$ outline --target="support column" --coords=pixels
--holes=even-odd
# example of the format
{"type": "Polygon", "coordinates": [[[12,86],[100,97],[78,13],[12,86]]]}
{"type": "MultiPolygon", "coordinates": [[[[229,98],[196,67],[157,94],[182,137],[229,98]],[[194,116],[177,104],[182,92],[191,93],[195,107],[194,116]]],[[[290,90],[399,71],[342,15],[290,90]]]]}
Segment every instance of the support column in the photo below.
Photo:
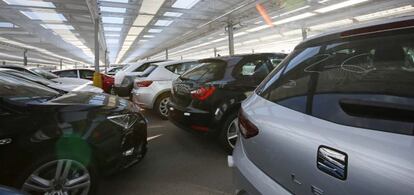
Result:
{"type": "Polygon", "coordinates": [[[214,51],[214,57],[217,57],[217,48],[215,46],[214,51]]]}
{"type": "Polygon", "coordinates": [[[304,41],[307,37],[307,28],[302,28],[302,37],[304,41]]]}
{"type": "Polygon", "coordinates": [[[95,20],[94,33],[95,59],[94,65],[95,69],[94,77],[93,78],[93,82],[94,86],[101,88],[102,88],[102,78],[100,74],[99,63],[100,56],[99,58],[100,50],[99,35],[100,27],[100,22],[99,18],[96,18],[95,20]]]}
{"type": "Polygon", "coordinates": [[[253,50],[252,48],[252,54],[256,53],[255,52],[254,48],[253,50]]]}
{"type": "Polygon", "coordinates": [[[165,58],[167,61],[169,57],[168,50],[167,48],[165,51],[165,58]]]}
{"type": "Polygon", "coordinates": [[[231,20],[228,24],[228,33],[229,47],[228,45],[229,49],[229,55],[232,56],[234,55],[234,39],[233,28],[233,24],[231,20]]]}
{"type": "Polygon", "coordinates": [[[64,69],[63,68],[63,61],[64,60],[60,59],[60,70],[64,69]]]}
{"type": "Polygon", "coordinates": [[[26,66],[27,66],[28,62],[27,57],[27,51],[29,50],[25,49],[23,53],[23,65],[26,66]]]}
{"type": "Polygon", "coordinates": [[[107,55],[108,51],[106,49],[105,51],[105,55],[104,53],[105,57],[104,55],[105,65],[104,70],[106,71],[104,71],[106,75],[107,73],[108,64],[107,55]]]}

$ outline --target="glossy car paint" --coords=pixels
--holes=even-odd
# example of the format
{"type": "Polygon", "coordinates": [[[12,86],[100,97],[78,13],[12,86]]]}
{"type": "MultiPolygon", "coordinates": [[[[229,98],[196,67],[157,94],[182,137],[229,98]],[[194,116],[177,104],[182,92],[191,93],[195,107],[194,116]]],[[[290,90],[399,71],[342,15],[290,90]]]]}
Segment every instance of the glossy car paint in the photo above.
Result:
{"type": "Polygon", "coordinates": [[[122,153],[136,146],[140,143],[146,143],[147,127],[146,120],[140,112],[138,107],[126,100],[118,97],[105,94],[89,93],[68,93],[52,97],[39,97],[30,101],[26,99],[12,99],[5,97],[0,97],[0,140],[10,140],[0,145],[0,162],[2,169],[0,173],[0,183],[19,188],[15,183],[23,168],[27,168],[38,158],[43,155],[54,155],[58,157],[60,154],[71,153],[82,156],[87,162],[93,163],[102,174],[109,174],[132,165],[136,160],[130,156],[126,156],[122,153]],[[138,119],[131,128],[126,129],[110,121],[107,117],[130,113],[138,119]]]}
{"type": "Polygon", "coordinates": [[[233,112],[237,112],[240,107],[241,102],[248,97],[251,93],[262,80],[262,78],[256,80],[252,79],[251,80],[235,78],[232,72],[236,69],[239,69],[241,65],[252,60],[259,59],[266,59],[270,57],[286,56],[283,54],[253,54],[249,55],[238,55],[230,57],[223,57],[212,59],[200,60],[201,63],[215,61],[225,64],[225,69],[223,74],[223,78],[206,83],[190,80],[182,80],[181,77],[174,81],[170,105],[169,119],[176,125],[187,130],[206,133],[213,135],[217,135],[220,131],[222,125],[228,114],[233,112]],[[205,85],[211,85],[216,87],[216,90],[213,95],[204,101],[195,100],[191,98],[190,91],[198,89],[199,87],[205,85]],[[178,88],[185,88],[186,93],[182,94],[177,93],[178,88]],[[179,103],[185,101],[185,103],[179,103]]]}
{"type": "MultiPolygon", "coordinates": [[[[245,117],[259,129],[259,133],[255,136],[247,139],[240,137],[233,154],[229,161],[234,168],[235,183],[237,191],[247,194],[374,194],[382,195],[391,194],[411,194],[414,190],[414,163],[413,147],[414,139],[413,135],[407,135],[343,125],[314,117],[288,108],[267,100],[261,97],[255,93],[244,101],[242,105],[242,111],[245,117]],[[318,169],[318,148],[327,147],[343,152],[346,156],[346,178],[338,179],[318,169]],[[260,176],[261,183],[256,182],[260,176]]],[[[304,48],[317,42],[331,41],[340,37],[341,32],[321,36],[303,43],[299,46],[304,48]]]]}
{"type": "Polygon", "coordinates": [[[163,62],[157,63],[153,63],[158,67],[146,77],[137,77],[134,81],[134,87],[132,91],[133,101],[142,107],[149,109],[153,109],[155,102],[160,95],[166,93],[170,93],[173,80],[176,80],[180,75],[176,74],[165,68],[167,66],[179,64],[183,63],[187,63],[194,62],[193,60],[182,60],[180,61],[163,62]],[[135,83],[141,81],[153,81],[149,87],[136,87],[135,83]]]}

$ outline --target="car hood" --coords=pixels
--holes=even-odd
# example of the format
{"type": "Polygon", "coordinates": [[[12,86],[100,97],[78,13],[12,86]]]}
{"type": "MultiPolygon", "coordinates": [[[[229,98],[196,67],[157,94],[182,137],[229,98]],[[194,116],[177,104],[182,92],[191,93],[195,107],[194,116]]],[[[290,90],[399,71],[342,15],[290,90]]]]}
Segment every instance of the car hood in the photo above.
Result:
{"type": "Polygon", "coordinates": [[[55,83],[48,86],[50,87],[64,91],[69,92],[74,91],[91,92],[98,93],[102,93],[103,91],[103,90],[97,87],[90,85],[90,83],[80,84],[82,85],[76,84],[71,84],[55,83]]]}
{"type": "Polygon", "coordinates": [[[93,83],[89,80],[76,78],[65,78],[64,77],[60,78],[50,79],[52,80],[62,84],[63,84],[80,85],[88,83],[90,84],[93,83]]]}

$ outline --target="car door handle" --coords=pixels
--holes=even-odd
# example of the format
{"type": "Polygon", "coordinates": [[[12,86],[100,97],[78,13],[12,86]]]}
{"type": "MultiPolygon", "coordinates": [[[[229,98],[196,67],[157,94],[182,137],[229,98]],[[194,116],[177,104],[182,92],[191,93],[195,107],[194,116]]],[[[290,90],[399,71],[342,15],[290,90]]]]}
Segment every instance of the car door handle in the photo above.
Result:
{"type": "Polygon", "coordinates": [[[347,154],[341,151],[325,146],[321,146],[318,148],[317,157],[317,168],[323,172],[334,177],[342,180],[346,180],[347,174],[348,158],[347,154]]]}

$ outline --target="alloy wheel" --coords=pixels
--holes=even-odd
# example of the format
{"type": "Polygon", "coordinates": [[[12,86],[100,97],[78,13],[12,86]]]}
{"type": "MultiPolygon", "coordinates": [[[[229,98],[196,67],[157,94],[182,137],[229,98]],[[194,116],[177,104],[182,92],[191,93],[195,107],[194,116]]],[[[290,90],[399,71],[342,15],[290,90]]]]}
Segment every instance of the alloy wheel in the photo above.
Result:
{"type": "Polygon", "coordinates": [[[55,160],[42,165],[38,168],[27,178],[22,187],[22,190],[31,194],[60,195],[88,195],[91,184],[91,178],[88,169],[82,164],[74,160],[66,159],[61,159],[59,160],[55,160]]]}
{"type": "Polygon", "coordinates": [[[227,141],[229,145],[233,148],[234,148],[237,140],[239,128],[238,125],[238,118],[236,117],[229,125],[227,129],[227,141]]]}
{"type": "Polygon", "coordinates": [[[164,98],[160,101],[159,106],[159,113],[165,117],[168,117],[168,108],[167,106],[170,100],[170,99],[171,98],[168,97],[164,98]]]}

